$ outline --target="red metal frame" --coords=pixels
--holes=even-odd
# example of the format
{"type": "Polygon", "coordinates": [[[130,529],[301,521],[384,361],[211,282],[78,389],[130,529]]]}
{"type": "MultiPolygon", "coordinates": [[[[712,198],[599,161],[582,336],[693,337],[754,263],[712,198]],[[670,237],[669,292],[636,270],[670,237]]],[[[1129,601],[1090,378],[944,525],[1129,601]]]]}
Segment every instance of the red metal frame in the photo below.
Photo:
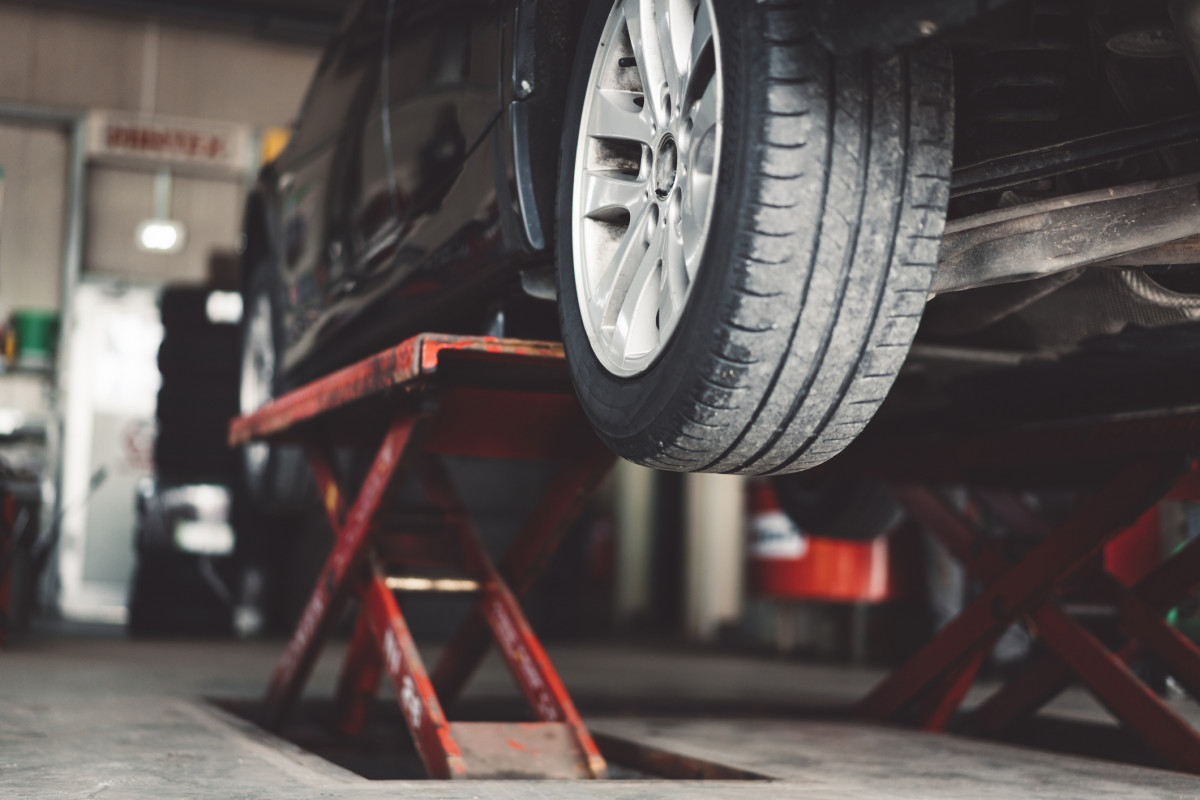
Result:
{"type": "Polygon", "coordinates": [[[1182,472],[1180,458],[1160,456],[1136,460],[1079,503],[1071,517],[1054,529],[1011,493],[992,491],[977,494],[1012,529],[1042,537],[1041,544],[1016,564],[1010,564],[990,540],[978,533],[974,524],[932,490],[911,484],[892,485],[897,500],[985,586],[984,593],[911,659],[881,682],[859,705],[861,715],[879,719],[908,715],[929,730],[945,730],[1000,631],[1021,615],[1052,652],[1039,658],[1027,671],[1002,687],[973,713],[967,725],[977,733],[993,734],[1042,707],[1077,676],[1105,707],[1177,769],[1200,774],[1200,735],[1135,676],[1127,665],[1146,650],[1155,653],[1192,692],[1200,688],[1200,650],[1163,621],[1163,614],[1185,594],[1200,584],[1200,542],[1194,542],[1148,574],[1131,589],[1104,570],[1097,555],[1105,544],[1176,487],[1194,481],[1194,472],[1182,472]],[[1129,643],[1114,654],[1050,599],[1052,589],[1078,577],[1117,608],[1129,643]]]}
{"type": "Polygon", "coordinates": [[[347,651],[337,692],[338,728],[346,734],[360,733],[382,676],[389,677],[418,752],[431,777],[452,778],[470,775],[474,765],[457,738],[465,735],[490,770],[530,774],[538,769],[519,762],[528,751],[505,738],[505,727],[448,722],[439,697],[455,699],[494,639],[545,732],[569,739],[577,776],[599,777],[606,765],[546,654],[522,613],[517,597],[527,591],[615,459],[593,436],[564,378],[561,347],[550,343],[425,334],[302,388],[231,424],[231,445],[259,439],[298,440],[304,444],[336,541],[292,638],[273,675],[266,698],[265,724],[277,728],[294,706],[335,620],[350,596],[362,599],[355,630],[347,651]],[[508,458],[560,458],[562,468],[497,570],[490,560],[437,454],[508,458]],[[388,580],[389,569],[430,569],[450,570],[479,588],[479,603],[444,651],[431,680],[388,580]],[[337,478],[327,449],[351,427],[363,428],[365,415],[340,413],[352,405],[383,398],[393,402],[375,460],[352,503],[337,478]],[[443,525],[437,533],[381,529],[391,492],[415,468],[427,496],[441,512],[443,525]],[[492,748],[479,733],[493,730],[500,741],[492,748]]]}

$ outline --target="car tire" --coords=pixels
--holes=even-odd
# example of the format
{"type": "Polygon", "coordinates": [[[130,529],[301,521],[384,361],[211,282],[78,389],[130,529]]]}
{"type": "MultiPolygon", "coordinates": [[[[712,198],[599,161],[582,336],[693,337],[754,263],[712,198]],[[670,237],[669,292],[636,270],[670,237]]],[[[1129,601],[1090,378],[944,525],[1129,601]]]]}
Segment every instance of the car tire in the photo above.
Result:
{"type": "Polygon", "coordinates": [[[805,474],[789,474],[773,477],[771,482],[780,506],[802,531],[815,536],[844,541],[871,541],[892,531],[904,519],[904,512],[883,483],[856,477],[828,477],[813,481],[805,474]]]}
{"type": "MultiPolygon", "coordinates": [[[[282,332],[277,282],[270,264],[263,264],[253,271],[248,281],[244,295],[240,344],[239,411],[243,414],[251,413],[280,391],[279,369],[282,357],[282,332]],[[250,371],[258,368],[260,384],[256,390],[246,385],[255,378],[250,371]],[[266,358],[271,363],[263,375],[261,362],[254,364],[256,358],[266,358]]],[[[299,447],[256,442],[242,447],[242,475],[247,496],[258,512],[277,517],[303,513],[306,499],[312,494],[314,484],[302,451],[299,447]]]]}
{"type": "MultiPolygon", "coordinates": [[[[569,86],[556,207],[556,248],[560,317],[568,365],[582,405],[601,439],[623,458],[658,469],[753,474],[787,473],[808,469],[835,455],[860,433],[883,401],[901,367],[919,323],[938,255],[948,202],[953,128],[952,74],[947,51],[933,46],[908,54],[833,56],[804,25],[803,4],[766,4],[744,0],[702,0],[694,20],[707,13],[717,34],[680,84],[709,74],[710,89],[683,88],[678,104],[648,92],[645,68],[616,15],[635,0],[594,0],[588,9],[569,86]],[[671,202],[689,158],[699,165],[707,139],[695,137],[698,120],[663,123],[637,161],[624,143],[618,150],[600,122],[580,136],[594,96],[603,93],[611,60],[628,51],[616,64],[633,75],[614,78],[616,89],[642,96],[643,111],[698,117],[711,91],[723,99],[713,127],[711,206],[704,239],[694,245],[696,262],[678,318],[665,335],[660,324],[664,302],[653,318],[659,337],[652,361],[624,375],[604,348],[604,318],[588,323],[589,302],[598,307],[585,264],[593,223],[633,227],[633,210],[594,220],[585,169],[608,169],[597,154],[627,153],[626,173],[648,182],[646,197],[667,209],[652,222],[672,228],[671,202]],[[669,147],[666,133],[681,131],[669,147]],[[686,154],[684,135],[693,137],[686,154]]],[[[669,284],[664,255],[646,286],[669,284]]],[[[627,330],[647,325],[634,318],[627,330]]]]}
{"type": "Polygon", "coordinates": [[[201,574],[199,557],[178,553],[141,553],[129,586],[127,630],[134,637],[180,635],[211,636],[226,636],[232,631],[231,611],[201,574]]]}

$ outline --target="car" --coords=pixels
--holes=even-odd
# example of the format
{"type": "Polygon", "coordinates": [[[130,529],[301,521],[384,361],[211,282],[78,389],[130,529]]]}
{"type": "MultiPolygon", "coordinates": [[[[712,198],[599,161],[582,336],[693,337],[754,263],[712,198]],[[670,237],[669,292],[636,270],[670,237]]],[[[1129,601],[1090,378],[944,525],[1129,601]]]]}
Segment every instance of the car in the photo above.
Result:
{"type": "MultiPolygon", "coordinates": [[[[1151,9],[1130,0],[1101,4],[1005,0],[865,0],[861,3],[728,0],[359,0],[326,47],[285,151],[263,169],[246,205],[243,242],[244,308],[240,409],[248,414],[274,396],[422,330],[561,339],[579,401],[601,440],[625,459],[659,469],[773,475],[804,472],[832,458],[858,437],[887,399],[892,419],[971,416],[970,404],[954,401],[988,369],[1065,361],[1097,336],[1117,340],[1130,329],[1174,330],[1200,318],[1194,274],[1193,258],[1196,124],[1197,2],[1180,0],[1151,9]]],[[[256,443],[245,450],[247,480],[264,503],[297,486],[298,455],[281,447],[256,443]]],[[[1004,390],[976,399],[995,408],[1004,390]]]]}

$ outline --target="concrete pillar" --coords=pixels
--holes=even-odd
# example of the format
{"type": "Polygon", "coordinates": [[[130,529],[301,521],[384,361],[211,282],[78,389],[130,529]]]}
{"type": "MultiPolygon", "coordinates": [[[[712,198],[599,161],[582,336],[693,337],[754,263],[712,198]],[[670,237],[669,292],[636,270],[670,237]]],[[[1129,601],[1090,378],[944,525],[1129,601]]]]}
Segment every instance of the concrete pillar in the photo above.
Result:
{"type": "Polygon", "coordinates": [[[745,482],[741,476],[705,474],[687,474],[684,487],[684,624],[687,638],[697,641],[712,641],[723,624],[738,622],[742,611],[744,566],[745,482]]]}
{"type": "Polygon", "coordinates": [[[625,625],[648,613],[651,600],[651,586],[656,510],[655,471],[623,460],[619,460],[613,472],[614,506],[617,542],[617,565],[615,593],[615,616],[618,625],[625,625]]]}

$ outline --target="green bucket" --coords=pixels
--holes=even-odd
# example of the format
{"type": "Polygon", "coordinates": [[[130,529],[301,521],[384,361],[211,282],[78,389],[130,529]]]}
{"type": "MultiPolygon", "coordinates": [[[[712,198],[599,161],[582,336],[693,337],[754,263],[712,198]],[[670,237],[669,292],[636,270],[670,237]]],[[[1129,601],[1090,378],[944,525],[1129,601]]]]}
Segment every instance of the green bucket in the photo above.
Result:
{"type": "Polygon", "coordinates": [[[52,362],[56,348],[59,320],[58,312],[42,310],[23,309],[14,311],[12,319],[17,339],[17,364],[26,367],[40,367],[47,366],[52,362]]]}

